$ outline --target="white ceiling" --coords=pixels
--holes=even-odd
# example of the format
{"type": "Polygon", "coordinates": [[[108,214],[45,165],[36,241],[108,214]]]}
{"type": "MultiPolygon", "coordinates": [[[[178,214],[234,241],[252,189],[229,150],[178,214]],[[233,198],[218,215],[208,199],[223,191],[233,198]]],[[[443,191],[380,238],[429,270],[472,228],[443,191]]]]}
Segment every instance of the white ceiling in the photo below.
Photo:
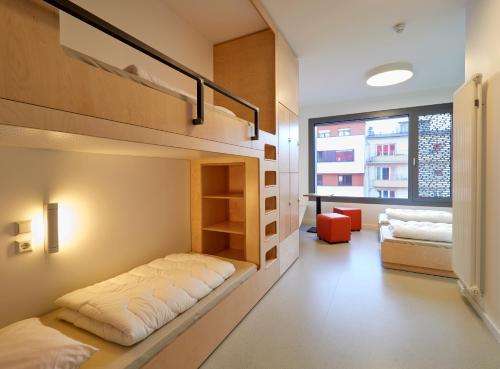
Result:
{"type": "Polygon", "coordinates": [[[210,41],[215,44],[269,28],[249,0],[163,0],[167,5],[171,9],[210,41]]]}
{"type": "Polygon", "coordinates": [[[465,51],[465,0],[261,0],[299,57],[300,63],[300,102],[302,106],[330,103],[379,96],[458,86],[463,82],[465,51]],[[400,61],[414,64],[415,76],[409,81],[397,86],[378,88],[366,86],[366,72],[378,65],[400,61]],[[408,23],[405,32],[397,35],[391,27],[402,21],[408,23]]]}

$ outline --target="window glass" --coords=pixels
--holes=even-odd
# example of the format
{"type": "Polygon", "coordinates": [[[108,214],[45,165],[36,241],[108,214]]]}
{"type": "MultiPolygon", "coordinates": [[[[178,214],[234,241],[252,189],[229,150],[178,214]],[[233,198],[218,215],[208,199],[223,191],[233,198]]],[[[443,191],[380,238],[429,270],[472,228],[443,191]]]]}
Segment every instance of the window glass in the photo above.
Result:
{"type": "Polygon", "coordinates": [[[318,193],[325,194],[333,194],[337,196],[358,197],[370,197],[377,198],[381,196],[397,198],[408,199],[408,144],[409,140],[408,131],[408,116],[391,117],[316,125],[316,175],[337,176],[338,180],[326,182],[323,177],[320,184],[318,179],[316,183],[318,193]],[[336,136],[332,135],[326,136],[321,132],[337,132],[336,136]]]}
{"type": "Polygon", "coordinates": [[[451,199],[451,158],[452,136],[452,117],[451,113],[440,113],[442,114],[418,115],[418,165],[417,196],[420,198],[430,198],[451,199]]]}

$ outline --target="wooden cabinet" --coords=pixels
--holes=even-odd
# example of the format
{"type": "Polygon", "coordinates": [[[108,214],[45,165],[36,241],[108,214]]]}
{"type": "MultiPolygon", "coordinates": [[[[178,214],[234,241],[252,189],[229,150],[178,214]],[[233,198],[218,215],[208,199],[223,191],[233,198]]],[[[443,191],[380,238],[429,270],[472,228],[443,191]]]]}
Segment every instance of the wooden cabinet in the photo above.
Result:
{"type": "Polygon", "coordinates": [[[279,217],[280,221],[279,230],[280,230],[279,234],[280,242],[287,238],[291,232],[291,223],[290,218],[291,218],[290,195],[290,173],[280,173],[279,197],[280,199],[279,217]]]}
{"type": "Polygon", "coordinates": [[[281,172],[290,172],[290,142],[289,144],[290,133],[289,116],[290,114],[288,109],[282,105],[278,103],[278,138],[279,170],[281,172]]]}
{"type": "Polygon", "coordinates": [[[299,173],[290,173],[290,232],[292,233],[299,228],[299,173]]]}
{"type": "MultiPolygon", "coordinates": [[[[268,29],[218,44],[214,45],[214,81],[218,84],[260,108],[260,128],[272,134],[276,134],[276,44],[276,37],[272,30],[268,29]]],[[[248,121],[253,121],[253,112],[249,109],[219,93],[214,93],[214,103],[228,108],[238,116],[248,121]]]]}
{"type": "Polygon", "coordinates": [[[299,125],[298,116],[294,113],[290,111],[289,114],[289,157],[290,173],[299,173],[299,125]]]}
{"type": "Polygon", "coordinates": [[[299,111],[299,87],[298,89],[299,82],[298,77],[299,70],[298,61],[293,51],[290,47],[285,39],[278,33],[277,40],[278,78],[278,101],[297,115],[299,111]]]}
{"type": "Polygon", "coordinates": [[[279,155],[280,201],[280,241],[284,240],[292,233],[298,229],[299,221],[299,186],[298,163],[299,159],[298,144],[299,135],[298,116],[280,103],[278,109],[279,146],[278,157],[279,155]]]}

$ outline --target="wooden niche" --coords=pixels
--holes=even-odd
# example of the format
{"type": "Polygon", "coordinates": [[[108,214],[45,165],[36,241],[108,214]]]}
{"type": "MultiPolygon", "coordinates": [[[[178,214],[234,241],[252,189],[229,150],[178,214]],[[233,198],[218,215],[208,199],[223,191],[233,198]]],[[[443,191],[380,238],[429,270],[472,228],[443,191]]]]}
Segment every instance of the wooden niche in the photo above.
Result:
{"type": "Polygon", "coordinates": [[[259,258],[259,236],[258,175],[258,166],[253,164],[252,158],[243,161],[225,162],[196,162],[192,164],[192,217],[193,251],[239,260],[251,261],[258,264],[259,258]]]}

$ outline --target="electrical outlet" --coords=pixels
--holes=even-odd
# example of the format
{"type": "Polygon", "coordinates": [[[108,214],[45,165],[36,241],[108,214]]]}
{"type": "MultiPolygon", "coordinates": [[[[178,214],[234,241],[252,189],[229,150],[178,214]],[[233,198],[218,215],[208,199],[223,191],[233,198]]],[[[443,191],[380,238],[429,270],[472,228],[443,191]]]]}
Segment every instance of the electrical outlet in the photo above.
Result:
{"type": "Polygon", "coordinates": [[[32,250],[32,245],[31,241],[16,241],[16,245],[17,251],[18,253],[22,253],[31,252],[32,250]]]}

